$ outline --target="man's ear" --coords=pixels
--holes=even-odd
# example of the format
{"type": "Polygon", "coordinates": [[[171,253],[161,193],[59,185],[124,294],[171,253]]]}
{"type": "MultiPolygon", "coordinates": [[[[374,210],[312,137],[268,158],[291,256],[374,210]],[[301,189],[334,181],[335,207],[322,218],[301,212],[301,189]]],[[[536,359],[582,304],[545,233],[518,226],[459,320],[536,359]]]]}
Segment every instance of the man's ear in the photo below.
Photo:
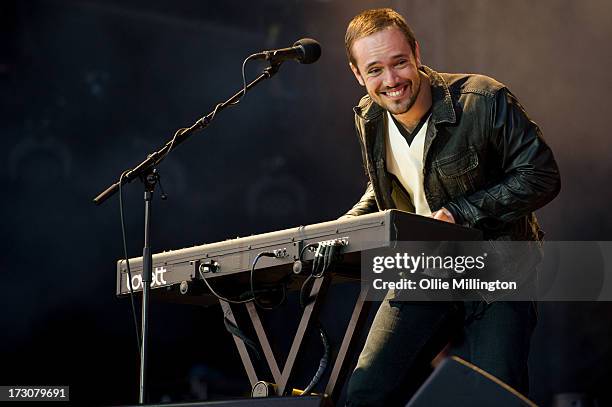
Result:
{"type": "Polygon", "coordinates": [[[355,77],[361,86],[365,86],[365,83],[357,67],[356,67],[351,63],[353,62],[349,62],[349,65],[355,77]]]}
{"type": "Polygon", "coordinates": [[[421,65],[420,48],[419,44],[416,40],[415,43],[415,56],[414,54],[416,64],[418,68],[420,68],[422,64],[421,65]]]}

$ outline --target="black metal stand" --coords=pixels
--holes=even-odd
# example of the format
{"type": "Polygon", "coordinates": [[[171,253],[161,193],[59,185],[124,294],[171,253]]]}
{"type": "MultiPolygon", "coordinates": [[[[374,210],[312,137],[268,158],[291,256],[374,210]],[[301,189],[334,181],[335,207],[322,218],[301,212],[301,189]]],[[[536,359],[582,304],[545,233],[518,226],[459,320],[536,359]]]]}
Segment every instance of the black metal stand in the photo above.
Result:
{"type": "Polygon", "coordinates": [[[139,394],[139,404],[146,403],[146,379],[149,313],[150,285],[152,281],[152,254],[150,242],[151,218],[151,206],[154,189],[156,184],[159,180],[159,175],[155,167],[162,162],[171,150],[185,141],[196,131],[207,127],[218,112],[235,103],[249,90],[263,80],[271,78],[278,70],[282,63],[275,63],[270,66],[252,82],[224,102],[218,104],[213,111],[196,121],[191,127],[182,129],[160,149],[148,155],[146,159],[120,177],[120,181],[113,184],[97,196],[93,201],[97,206],[104,202],[118,191],[120,186],[137,178],[141,179],[145,187],[144,197],[145,205],[145,228],[143,254],[143,263],[142,282],[143,286],[141,319],[140,379],[139,394]]]}
{"type": "Polygon", "coordinates": [[[148,338],[150,287],[152,280],[152,255],[150,239],[151,235],[151,231],[152,199],[155,186],[159,180],[159,174],[155,169],[141,177],[145,189],[144,196],[145,209],[144,230],[143,261],[142,284],[143,284],[141,318],[141,327],[140,372],[139,403],[146,403],[146,382],[147,360],[148,338]]]}

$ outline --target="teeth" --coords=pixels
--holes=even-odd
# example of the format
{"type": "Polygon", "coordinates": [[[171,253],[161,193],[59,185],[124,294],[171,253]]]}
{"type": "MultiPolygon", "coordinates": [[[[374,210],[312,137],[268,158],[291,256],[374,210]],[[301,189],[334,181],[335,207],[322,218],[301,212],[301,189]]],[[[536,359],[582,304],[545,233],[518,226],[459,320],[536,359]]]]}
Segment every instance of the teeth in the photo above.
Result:
{"type": "Polygon", "coordinates": [[[400,90],[389,92],[387,92],[387,95],[391,97],[395,97],[399,96],[403,93],[403,89],[400,89],[400,90]]]}

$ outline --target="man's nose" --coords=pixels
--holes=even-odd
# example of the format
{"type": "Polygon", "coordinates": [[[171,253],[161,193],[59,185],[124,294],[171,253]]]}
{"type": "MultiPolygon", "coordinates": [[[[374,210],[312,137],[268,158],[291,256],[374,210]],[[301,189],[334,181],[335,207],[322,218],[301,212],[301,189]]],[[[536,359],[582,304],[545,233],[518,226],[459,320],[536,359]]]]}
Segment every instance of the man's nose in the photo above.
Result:
{"type": "Polygon", "coordinates": [[[387,69],[384,74],[383,81],[383,85],[389,88],[392,88],[398,85],[400,81],[398,75],[395,73],[393,69],[387,69]]]}

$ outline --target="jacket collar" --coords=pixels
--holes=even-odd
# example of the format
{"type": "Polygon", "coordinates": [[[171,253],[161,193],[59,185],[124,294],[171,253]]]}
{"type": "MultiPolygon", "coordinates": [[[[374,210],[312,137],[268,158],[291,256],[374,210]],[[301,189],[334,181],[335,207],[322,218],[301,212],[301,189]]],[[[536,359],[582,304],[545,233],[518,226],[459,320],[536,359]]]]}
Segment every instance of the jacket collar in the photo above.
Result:
{"type": "MultiPolygon", "coordinates": [[[[428,75],[430,79],[432,92],[432,119],[435,124],[444,123],[448,123],[452,124],[456,122],[456,115],[448,85],[444,80],[439,73],[424,65],[420,69],[428,75]]],[[[358,105],[353,110],[358,116],[367,121],[378,119],[385,110],[372,101],[369,95],[365,95],[360,101],[358,105]]]]}

